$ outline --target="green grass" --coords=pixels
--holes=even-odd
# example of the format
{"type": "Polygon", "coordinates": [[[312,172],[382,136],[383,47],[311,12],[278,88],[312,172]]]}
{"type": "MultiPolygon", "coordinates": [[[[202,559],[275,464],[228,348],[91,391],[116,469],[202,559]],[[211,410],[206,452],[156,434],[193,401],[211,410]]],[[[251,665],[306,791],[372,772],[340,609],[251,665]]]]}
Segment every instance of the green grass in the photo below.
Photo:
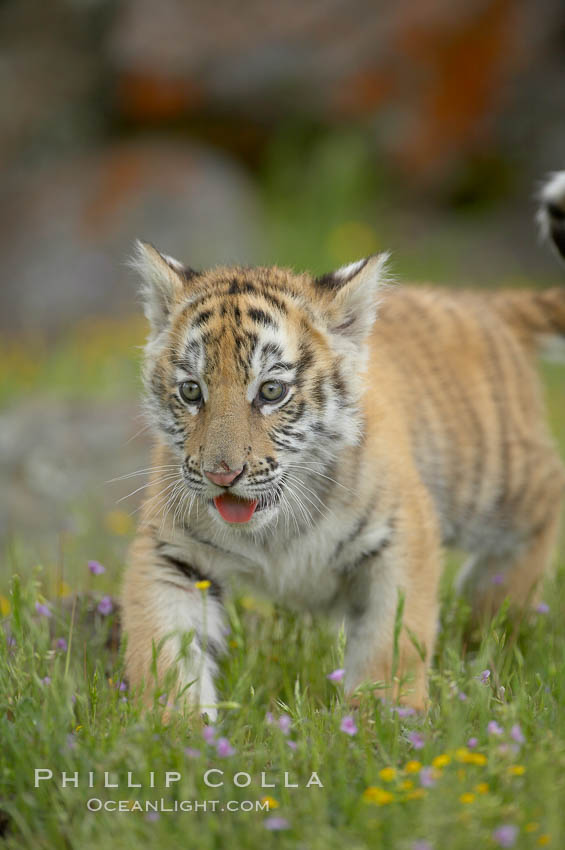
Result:
{"type": "Polygon", "coordinates": [[[1,755],[0,768],[6,848],[90,848],[111,845],[127,848],[145,844],[198,848],[235,847],[411,847],[414,840],[426,838],[436,848],[496,847],[490,836],[503,823],[518,827],[517,847],[537,847],[541,836],[549,835],[552,847],[562,847],[565,752],[565,649],[560,616],[565,601],[563,575],[550,587],[550,612],[516,628],[502,618],[485,634],[479,648],[469,652],[460,638],[463,616],[447,586],[444,590],[442,628],[432,675],[432,707],[427,717],[400,718],[366,695],[356,718],[358,733],[351,737],[340,730],[341,718],[350,713],[339,686],[328,682],[326,674],[342,664],[341,641],[332,637],[323,625],[244,598],[230,607],[230,650],[222,669],[220,690],[225,703],[217,733],[228,738],[236,754],[223,758],[203,739],[201,724],[180,714],[164,727],[158,707],[145,717],[116,685],[122,674],[121,660],[107,642],[114,615],[87,617],[82,596],[76,605],[53,602],[51,619],[36,615],[35,602],[42,599],[40,576],[23,584],[14,578],[11,593],[13,647],[0,640],[1,755]],[[142,812],[87,812],[88,799],[130,801],[163,800],[169,809],[178,801],[218,801],[216,812],[162,812],[154,822],[142,812]],[[276,811],[223,811],[231,801],[258,801],[267,793],[279,803],[276,811]],[[427,767],[446,754],[450,762],[436,771],[435,786],[423,789],[417,761],[427,767]],[[291,716],[292,724],[289,736],[265,720],[267,711],[291,716]],[[209,768],[224,770],[224,787],[207,788],[202,777],[209,768]],[[61,772],[80,774],[83,787],[60,789],[61,772]],[[285,818],[289,828],[275,835],[265,827],[273,814],[285,818]],[[34,768],[51,768],[56,779],[34,787],[34,768]],[[127,789],[127,771],[135,782],[149,783],[150,771],[155,773],[155,788],[127,789]],[[250,787],[234,787],[233,775],[239,771],[251,775],[250,787]],[[120,789],[104,788],[104,770],[117,775],[120,789]],[[169,789],[165,788],[165,771],[177,771],[183,778],[169,789]],[[519,724],[526,742],[517,746],[509,735],[514,724],[519,724]],[[422,735],[424,747],[416,752],[408,740],[413,731],[422,735]],[[500,736],[488,735],[488,722],[495,720],[504,731],[500,736]],[[325,787],[304,787],[314,770],[325,787]],[[276,788],[261,789],[261,772],[276,788]],[[66,637],[68,650],[55,649],[59,637],[66,637]],[[284,772],[299,788],[284,788],[284,772]],[[492,671],[486,685],[478,678],[484,669],[492,671]],[[87,788],[89,770],[95,773],[94,788],[87,788]],[[396,771],[392,780],[380,771],[385,767],[396,771]],[[470,737],[479,739],[475,749],[466,748],[470,737]],[[201,751],[199,756],[186,755],[186,747],[201,751]]]}

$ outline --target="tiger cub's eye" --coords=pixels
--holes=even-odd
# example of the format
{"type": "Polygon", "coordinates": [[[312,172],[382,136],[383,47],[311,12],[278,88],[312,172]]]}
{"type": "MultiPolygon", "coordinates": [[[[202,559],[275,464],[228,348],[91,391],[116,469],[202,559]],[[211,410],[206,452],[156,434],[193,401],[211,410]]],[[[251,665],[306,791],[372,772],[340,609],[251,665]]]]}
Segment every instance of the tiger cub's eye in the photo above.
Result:
{"type": "Polygon", "coordinates": [[[259,396],[260,400],[270,403],[278,401],[286,394],[287,388],[282,382],[273,380],[264,382],[260,387],[259,392],[259,396]]]}
{"type": "Polygon", "coordinates": [[[186,381],[179,385],[179,393],[181,397],[185,402],[193,404],[201,400],[202,396],[201,388],[197,382],[193,381],[186,381]]]}

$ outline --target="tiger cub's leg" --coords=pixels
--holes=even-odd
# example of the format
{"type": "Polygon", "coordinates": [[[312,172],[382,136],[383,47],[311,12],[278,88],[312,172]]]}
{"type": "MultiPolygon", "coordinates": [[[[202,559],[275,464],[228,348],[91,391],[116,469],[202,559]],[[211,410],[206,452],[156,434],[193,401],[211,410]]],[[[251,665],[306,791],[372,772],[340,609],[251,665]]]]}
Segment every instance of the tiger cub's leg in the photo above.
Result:
{"type": "MultiPolygon", "coordinates": [[[[565,491],[565,473],[560,459],[552,448],[540,451],[538,446],[535,452],[523,458],[522,464],[527,473],[524,484],[516,495],[508,494],[500,509],[500,542],[506,541],[506,548],[484,553],[476,553],[465,563],[457,580],[457,588],[471,603],[474,623],[493,615],[507,596],[514,607],[519,608],[535,604],[539,599],[543,577],[550,565],[558,535],[561,510],[565,491]],[[509,531],[514,537],[513,545],[507,545],[509,531]]],[[[490,529],[489,536],[497,540],[496,527],[490,529]]]]}
{"type": "Polygon", "coordinates": [[[517,545],[514,551],[505,555],[472,555],[463,566],[457,581],[457,590],[471,603],[473,623],[478,623],[493,616],[507,597],[515,608],[521,609],[535,605],[539,600],[542,588],[542,581],[551,564],[558,536],[561,507],[561,498],[545,505],[545,519],[533,528],[528,537],[517,545]]]}
{"type": "Polygon", "coordinates": [[[346,692],[350,693],[365,682],[385,682],[385,689],[376,693],[387,700],[398,701],[417,710],[425,710],[428,696],[427,675],[432,656],[438,620],[438,586],[441,567],[441,555],[435,515],[427,492],[415,484],[410,501],[406,500],[394,519],[390,540],[380,553],[368,557],[359,564],[349,584],[346,619],[347,645],[345,663],[346,676],[345,680],[346,692]],[[395,650],[395,630],[399,601],[403,597],[404,602],[399,632],[395,650]]]}
{"type": "Polygon", "coordinates": [[[123,631],[126,637],[126,676],[132,690],[141,690],[146,706],[153,705],[155,689],[165,689],[167,705],[174,704],[177,699],[208,714],[209,719],[214,720],[217,714],[214,678],[217,668],[216,659],[223,650],[225,638],[224,613],[219,587],[212,581],[207,588],[199,588],[195,585],[205,577],[187,562],[170,554],[166,547],[156,545],[150,537],[141,535],[133,544],[130,553],[130,564],[125,574],[122,596],[123,631]]]}

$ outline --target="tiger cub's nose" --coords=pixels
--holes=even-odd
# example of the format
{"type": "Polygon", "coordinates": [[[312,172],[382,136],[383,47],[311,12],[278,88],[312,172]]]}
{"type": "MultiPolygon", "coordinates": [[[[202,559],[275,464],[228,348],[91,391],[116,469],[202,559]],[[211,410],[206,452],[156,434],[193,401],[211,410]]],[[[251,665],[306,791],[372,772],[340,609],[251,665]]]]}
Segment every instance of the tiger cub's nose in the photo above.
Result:
{"type": "Polygon", "coordinates": [[[244,472],[244,467],[233,470],[228,468],[226,463],[224,465],[226,470],[218,471],[210,471],[204,470],[204,475],[213,483],[219,486],[229,486],[244,472]]]}

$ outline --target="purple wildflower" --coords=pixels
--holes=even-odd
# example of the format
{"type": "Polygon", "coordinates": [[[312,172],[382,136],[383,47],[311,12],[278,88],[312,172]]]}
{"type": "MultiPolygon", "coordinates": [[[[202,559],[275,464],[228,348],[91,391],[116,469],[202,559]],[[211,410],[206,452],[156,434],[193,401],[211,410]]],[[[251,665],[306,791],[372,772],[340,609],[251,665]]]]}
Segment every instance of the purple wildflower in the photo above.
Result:
{"type": "Polygon", "coordinates": [[[273,725],[274,723],[274,717],[272,712],[268,710],[265,716],[265,722],[269,725],[273,725]]]}
{"type": "Polygon", "coordinates": [[[122,679],[117,685],[118,690],[121,692],[126,691],[127,689],[127,684],[122,679]]]}
{"type": "Polygon", "coordinates": [[[476,737],[472,737],[467,741],[467,746],[469,749],[473,749],[477,747],[478,743],[478,739],[476,737]]]}
{"type": "Polygon", "coordinates": [[[514,742],[521,745],[521,744],[525,743],[525,738],[519,724],[514,724],[511,728],[510,732],[510,736],[514,742]]]}
{"type": "Polygon", "coordinates": [[[125,696],[124,696],[120,698],[119,702],[122,703],[126,703],[128,702],[128,698],[125,696]]]}
{"type": "Polygon", "coordinates": [[[215,727],[208,725],[203,728],[202,735],[204,739],[208,744],[212,744],[215,741],[216,733],[215,727]]]}
{"type": "Polygon", "coordinates": [[[424,738],[421,734],[416,731],[413,731],[408,734],[407,739],[408,741],[414,749],[419,750],[423,748],[425,744],[424,738]]]}
{"type": "Polygon", "coordinates": [[[279,727],[283,734],[288,735],[291,727],[292,722],[290,716],[286,714],[282,714],[279,719],[278,723],[279,727]]]}
{"type": "Polygon", "coordinates": [[[492,578],[492,583],[495,585],[502,585],[504,582],[504,575],[501,573],[496,573],[492,578]]]}
{"type": "Polygon", "coordinates": [[[481,683],[486,684],[489,682],[490,677],[491,673],[490,670],[486,669],[481,672],[480,676],[476,677],[474,677],[479,679],[481,683]]]}
{"type": "Polygon", "coordinates": [[[51,684],[51,678],[48,676],[46,676],[42,678],[41,681],[43,685],[47,686],[51,684]]]}
{"type": "Polygon", "coordinates": [[[333,671],[327,675],[327,679],[333,682],[341,682],[344,677],[345,673],[345,669],[341,668],[338,668],[333,671]]]}
{"type": "Polygon", "coordinates": [[[399,718],[404,718],[415,715],[416,713],[415,709],[411,707],[407,706],[395,706],[391,709],[394,713],[395,711],[399,718]]]}
{"type": "Polygon", "coordinates": [[[47,604],[36,602],[35,607],[36,613],[47,618],[52,616],[51,610],[49,608],[47,604]]]}
{"type": "Polygon", "coordinates": [[[342,722],[341,720],[340,730],[345,733],[352,736],[356,735],[358,731],[354,718],[350,715],[348,715],[343,717],[342,722]]]}
{"type": "Polygon", "coordinates": [[[499,736],[503,734],[503,730],[501,726],[497,722],[493,720],[488,723],[487,727],[487,731],[489,735],[499,736]]]}
{"type": "Polygon", "coordinates": [[[232,746],[229,741],[226,737],[220,737],[217,742],[217,754],[221,757],[228,757],[234,755],[236,751],[232,746]]]}
{"type": "Polygon", "coordinates": [[[185,755],[189,758],[199,758],[201,754],[201,751],[197,749],[189,747],[186,747],[184,751],[185,755]]]}
{"type": "Polygon", "coordinates": [[[151,811],[146,814],[146,820],[153,822],[158,820],[160,816],[158,812],[154,811],[151,811]]]}
{"type": "Polygon", "coordinates": [[[297,744],[296,742],[292,740],[288,740],[287,743],[287,744],[291,750],[296,750],[297,748],[297,744]]]}
{"type": "Polygon", "coordinates": [[[105,573],[105,567],[96,560],[89,560],[88,563],[88,568],[90,572],[94,575],[99,575],[105,573]]]}
{"type": "Polygon", "coordinates": [[[16,646],[16,640],[14,636],[12,635],[6,635],[6,640],[8,647],[12,648],[16,646]]]}
{"type": "Polygon", "coordinates": [[[429,841],[425,840],[415,840],[411,846],[411,850],[433,850],[433,846],[429,841]]]}
{"type": "Polygon", "coordinates": [[[108,615],[112,612],[113,608],[112,598],[108,595],[104,595],[97,607],[98,612],[104,616],[108,615]]]}
{"type": "Polygon", "coordinates": [[[264,822],[265,828],[271,831],[277,831],[284,830],[289,828],[289,822],[285,818],[278,816],[272,816],[274,817],[267,818],[264,822]]]}
{"type": "Polygon", "coordinates": [[[63,637],[57,639],[56,644],[56,648],[65,651],[67,650],[68,646],[66,639],[63,637]]]}
{"type": "Polygon", "coordinates": [[[419,775],[420,783],[422,787],[427,788],[433,787],[436,783],[436,781],[433,768],[429,767],[424,767],[420,770],[419,775]]]}
{"type": "Polygon", "coordinates": [[[497,842],[498,846],[505,848],[512,847],[515,843],[517,837],[518,831],[517,827],[511,824],[507,824],[501,826],[494,831],[492,835],[493,839],[497,842]]]}
{"type": "Polygon", "coordinates": [[[535,609],[538,614],[542,614],[545,615],[549,613],[550,609],[550,608],[548,604],[544,602],[540,602],[536,607],[535,609]]]}
{"type": "Polygon", "coordinates": [[[458,698],[461,702],[465,702],[467,699],[468,698],[466,693],[459,691],[458,694],[458,698]]]}

